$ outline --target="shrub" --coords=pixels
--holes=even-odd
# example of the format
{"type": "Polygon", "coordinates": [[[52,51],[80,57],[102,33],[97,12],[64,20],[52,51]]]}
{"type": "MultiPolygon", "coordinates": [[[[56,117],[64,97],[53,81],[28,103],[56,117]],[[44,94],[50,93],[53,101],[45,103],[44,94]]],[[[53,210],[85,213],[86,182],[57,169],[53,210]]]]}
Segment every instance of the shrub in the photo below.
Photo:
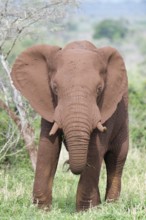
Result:
{"type": "Polygon", "coordinates": [[[130,136],[132,144],[133,147],[142,148],[146,148],[145,137],[146,139],[146,96],[144,95],[146,92],[146,82],[143,82],[142,86],[139,89],[135,86],[131,84],[129,88],[129,111],[130,129],[130,136]]]}
{"type": "Polygon", "coordinates": [[[125,38],[126,35],[128,31],[127,27],[126,22],[122,20],[118,20],[106,19],[95,25],[93,37],[94,39],[103,38],[109,38],[109,39],[114,41],[120,39],[125,38]]]}

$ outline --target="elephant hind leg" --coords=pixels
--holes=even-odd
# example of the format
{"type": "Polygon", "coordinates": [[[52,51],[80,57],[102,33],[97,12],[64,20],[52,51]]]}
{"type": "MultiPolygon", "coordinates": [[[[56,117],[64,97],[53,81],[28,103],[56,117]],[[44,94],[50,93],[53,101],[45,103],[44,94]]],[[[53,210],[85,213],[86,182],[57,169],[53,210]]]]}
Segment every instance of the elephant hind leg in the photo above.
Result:
{"type": "Polygon", "coordinates": [[[121,190],[121,179],[124,165],[126,160],[128,149],[128,137],[126,136],[125,140],[122,144],[122,140],[123,134],[120,133],[112,143],[111,147],[112,146],[110,151],[108,152],[107,153],[104,158],[105,160],[106,167],[107,173],[107,182],[106,193],[105,198],[108,202],[117,200],[119,198],[121,190]]]}
{"type": "Polygon", "coordinates": [[[105,160],[107,172],[107,181],[106,194],[105,198],[108,202],[117,200],[119,197],[121,189],[121,180],[122,172],[124,164],[124,161],[119,161],[116,159],[115,158],[114,154],[113,154],[109,152],[105,157],[105,160]]]}

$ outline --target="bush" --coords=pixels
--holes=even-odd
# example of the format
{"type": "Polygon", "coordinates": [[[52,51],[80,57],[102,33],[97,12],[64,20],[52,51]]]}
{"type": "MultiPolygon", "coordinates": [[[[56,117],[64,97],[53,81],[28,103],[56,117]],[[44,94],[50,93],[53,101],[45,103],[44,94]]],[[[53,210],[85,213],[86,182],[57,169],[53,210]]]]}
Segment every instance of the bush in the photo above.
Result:
{"type": "Polygon", "coordinates": [[[117,20],[108,19],[101,21],[101,22],[96,25],[95,25],[93,37],[94,39],[103,38],[108,38],[113,41],[125,38],[126,35],[128,31],[127,27],[126,22],[122,20],[117,20]]]}
{"type": "Polygon", "coordinates": [[[144,95],[146,90],[146,82],[143,82],[142,86],[139,89],[135,86],[131,84],[129,88],[129,111],[130,129],[130,136],[132,144],[133,147],[142,148],[146,148],[145,137],[146,139],[146,96],[144,95]]]}
{"type": "Polygon", "coordinates": [[[7,164],[12,162],[14,158],[14,154],[16,156],[17,153],[22,151],[24,144],[22,140],[20,138],[20,133],[14,123],[11,119],[5,112],[6,111],[0,111],[0,119],[1,117],[0,124],[1,122],[0,131],[0,164],[5,163],[7,164]]]}

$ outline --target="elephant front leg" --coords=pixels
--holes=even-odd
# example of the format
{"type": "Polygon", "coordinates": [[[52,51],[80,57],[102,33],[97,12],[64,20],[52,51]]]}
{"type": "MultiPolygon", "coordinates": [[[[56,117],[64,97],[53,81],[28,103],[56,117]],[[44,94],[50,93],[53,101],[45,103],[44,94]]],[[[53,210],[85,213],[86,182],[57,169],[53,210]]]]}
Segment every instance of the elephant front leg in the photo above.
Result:
{"type": "Polygon", "coordinates": [[[105,198],[107,202],[111,202],[116,200],[119,198],[121,190],[121,180],[123,169],[127,155],[128,149],[128,141],[127,137],[123,143],[122,144],[122,139],[124,136],[123,134],[119,134],[119,135],[114,141],[112,144],[112,150],[106,154],[105,159],[106,166],[107,172],[107,185],[105,198]]]}
{"type": "Polygon", "coordinates": [[[83,211],[93,207],[96,206],[101,203],[99,190],[98,185],[100,172],[102,160],[102,158],[99,158],[98,152],[96,152],[96,146],[90,146],[89,148],[87,164],[85,168],[80,177],[80,178],[77,191],[76,206],[76,210],[79,211],[83,211]]]}
{"type": "Polygon", "coordinates": [[[53,181],[57,166],[61,147],[61,138],[58,137],[60,136],[54,135],[53,137],[49,137],[49,132],[51,128],[51,123],[47,122],[46,120],[42,119],[41,129],[40,142],[38,151],[37,162],[35,178],[33,192],[33,202],[38,205],[38,207],[49,209],[52,203],[52,187],[53,181]]]}

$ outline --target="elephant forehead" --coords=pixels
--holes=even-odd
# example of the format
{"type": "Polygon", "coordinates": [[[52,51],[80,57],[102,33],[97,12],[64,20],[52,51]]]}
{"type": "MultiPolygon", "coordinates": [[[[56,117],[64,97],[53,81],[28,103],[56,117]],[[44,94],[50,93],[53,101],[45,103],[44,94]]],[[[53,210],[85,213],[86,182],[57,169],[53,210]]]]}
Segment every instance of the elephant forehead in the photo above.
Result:
{"type": "Polygon", "coordinates": [[[100,62],[98,62],[98,56],[94,53],[90,52],[74,51],[71,50],[70,52],[66,52],[62,54],[61,55],[59,59],[59,65],[57,66],[57,70],[54,79],[60,87],[61,88],[65,88],[71,85],[77,86],[78,85],[84,87],[84,86],[93,87],[93,88],[97,86],[97,84],[101,82],[101,78],[100,74],[98,74],[102,68],[100,67],[102,66],[100,62]]]}
{"type": "Polygon", "coordinates": [[[101,64],[100,60],[98,60],[98,57],[96,53],[91,51],[83,50],[75,50],[71,49],[73,50],[67,50],[61,54],[61,56],[59,58],[58,67],[62,67],[69,70],[85,70],[85,69],[87,70],[93,68],[93,69],[98,68],[100,68],[101,64]]]}

